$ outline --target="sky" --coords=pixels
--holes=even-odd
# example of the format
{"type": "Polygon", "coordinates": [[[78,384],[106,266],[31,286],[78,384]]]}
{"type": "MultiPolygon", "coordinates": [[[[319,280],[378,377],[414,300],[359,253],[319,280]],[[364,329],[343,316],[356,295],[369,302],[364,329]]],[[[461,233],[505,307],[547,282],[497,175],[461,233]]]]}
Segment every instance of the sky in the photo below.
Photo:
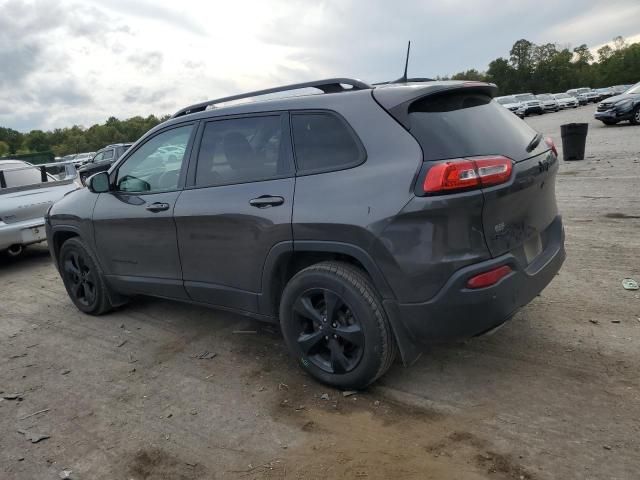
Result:
{"type": "Polygon", "coordinates": [[[122,118],[172,113],[186,105],[213,98],[290,83],[333,77],[354,77],[370,82],[397,79],[402,73],[407,40],[412,41],[409,75],[427,77],[451,74],[471,68],[484,70],[492,59],[507,55],[513,43],[522,37],[537,43],[600,46],[619,34],[632,41],[640,41],[640,0],[446,0],[430,1],[282,0],[206,1],[184,0],[0,0],[0,125],[24,131],[101,123],[111,116],[122,118]]]}

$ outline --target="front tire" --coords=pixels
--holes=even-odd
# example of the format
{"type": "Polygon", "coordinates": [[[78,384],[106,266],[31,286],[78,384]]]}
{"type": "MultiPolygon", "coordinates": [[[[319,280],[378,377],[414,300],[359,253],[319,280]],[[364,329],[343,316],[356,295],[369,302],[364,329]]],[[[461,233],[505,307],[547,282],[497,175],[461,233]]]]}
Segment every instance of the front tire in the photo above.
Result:
{"type": "Polygon", "coordinates": [[[301,367],[319,381],[343,389],[363,389],[384,374],[393,362],[396,352],[396,344],[380,299],[373,285],[361,270],[346,263],[329,261],[313,265],[298,272],[285,287],[280,304],[280,321],[283,334],[291,355],[298,361],[301,367]]]}
{"type": "Polygon", "coordinates": [[[636,106],[633,112],[632,117],[630,121],[631,124],[635,125],[639,125],[640,123],[640,105],[636,106]]]}
{"type": "Polygon", "coordinates": [[[59,270],[69,297],[78,309],[85,313],[93,315],[101,315],[111,310],[112,306],[109,299],[108,290],[96,260],[79,238],[70,238],[64,242],[60,250],[59,259],[59,270]]]}

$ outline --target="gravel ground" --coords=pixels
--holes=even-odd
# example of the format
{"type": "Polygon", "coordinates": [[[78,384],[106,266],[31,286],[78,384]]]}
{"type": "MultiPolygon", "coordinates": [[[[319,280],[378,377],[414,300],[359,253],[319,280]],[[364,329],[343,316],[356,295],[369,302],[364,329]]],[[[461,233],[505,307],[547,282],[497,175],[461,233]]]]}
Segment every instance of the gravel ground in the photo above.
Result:
{"type": "Polygon", "coordinates": [[[525,120],[560,143],[560,123],[590,121],[586,161],[561,163],[556,190],[566,229],[568,260],[550,287],[493,335],[430,350],[408,370],[397,364],[373,389],[349,396],[319,385],[296,368],[287,356],[280,335],[271,327],[227,313],[153,299],[140,299],[103,318],[84,317],[70,303],[44,246],[32,247],[22,259],[0,261],[0,398],[0,479],[56,479],[67,468],[75,479],[169,479],[266,478],[567,479],[637,479],[640,465],[640,292],[625,291],[620,283],[625,276],[640,279],[640,127],[624,126],[606,127],[592,120],[594,105],[525,120]],[[51,437],[32,444],[33,433],[51,437]]]}

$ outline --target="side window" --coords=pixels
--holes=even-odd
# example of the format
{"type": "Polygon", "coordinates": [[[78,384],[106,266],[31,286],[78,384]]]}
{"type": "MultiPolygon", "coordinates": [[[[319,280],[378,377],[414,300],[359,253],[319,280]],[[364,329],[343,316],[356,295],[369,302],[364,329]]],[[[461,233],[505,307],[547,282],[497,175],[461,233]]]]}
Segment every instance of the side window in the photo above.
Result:
{"type": "Polygon", "coordinates": [[[292,174],[292,166],[285,142],[282,142],[282,117],[277,115],[213,121],[207,123],[204,130],[198,157],[196,175],[196,186],[210,186],[258,181],[281,177],[292,174]]]}
{"type": "MultiPolygon", "coordinates": [[[[40,170],[36,168],[32,168],[22,169],[28,165],[19,161],[15,163],[8,163],[3,166],[6,167],[4,175],[7,188],[38,184],[42,182],[40,170]]],[[[0,169],[2,169],[1,165],[0,169]]]]}
{"type": "Polygon", "coordinates": [[[101,161],[108,161],[113,159],[114,154],[114,150],[113,149],[109,149],[111,150],[108,150],[103,153],[103,159],[102,157],[101,161]]]}
{"type": "Polygon", "coordinates": [[[116,190],[126,192],[146,193],[176,190],[187,145],[194,125],[187,125],[163,132],[153,137],[140,146],[122,165],[117,171],[116,190]],[[168,156],[166,147],[178,147],[177,153],[168,156]]]}
{"type": "Polygon", "coordinates": [[[291,117],[294,146],[298,169],[306,172],[321,171],[346,168],[356,165],[364,161],[365,153],[346,124],[341,119],[334,115],[326,113],[293,113],[291,117]]]}
{"type": "Polygon", "coordinates": [[[99,163],[103,161],[104,156],[104,152],[103,152],[96,154],[91,161],[91,163],[99,163]]]}

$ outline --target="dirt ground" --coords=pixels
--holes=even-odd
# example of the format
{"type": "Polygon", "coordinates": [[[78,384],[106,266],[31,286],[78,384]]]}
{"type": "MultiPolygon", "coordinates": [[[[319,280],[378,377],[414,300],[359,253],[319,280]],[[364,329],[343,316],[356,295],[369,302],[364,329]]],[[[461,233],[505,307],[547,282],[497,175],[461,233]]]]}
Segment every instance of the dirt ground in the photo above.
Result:
{"type": "Polygon", "coordinates": [[[67,468],[74,479],[313,479],[336,478],[391,479],[640,479],[640,292],[625,291],[620,282],[626,277],[640,278],[640,126],[606,127],[592,120],[594,106],[526,119],[532,126],[560,141],[560,123],[590,121],[586,161],[561,163],[557,186],[558,201],[565,220],[568,258],[561,272],[541,295],[494,335],[428,350],[414,367],[406,369],[398,364],[371,390],[349,396],[315,383],[293,365],[275,328],[227,313],[153,299],[139,299],[102,319],[82,315],[71,305],[44,246],[32,247],[22,259],[0,261],[0,475],[0,479],[56,479],[67,468]],[[50,436],[34,444],[32,434],[50,436]]]}

